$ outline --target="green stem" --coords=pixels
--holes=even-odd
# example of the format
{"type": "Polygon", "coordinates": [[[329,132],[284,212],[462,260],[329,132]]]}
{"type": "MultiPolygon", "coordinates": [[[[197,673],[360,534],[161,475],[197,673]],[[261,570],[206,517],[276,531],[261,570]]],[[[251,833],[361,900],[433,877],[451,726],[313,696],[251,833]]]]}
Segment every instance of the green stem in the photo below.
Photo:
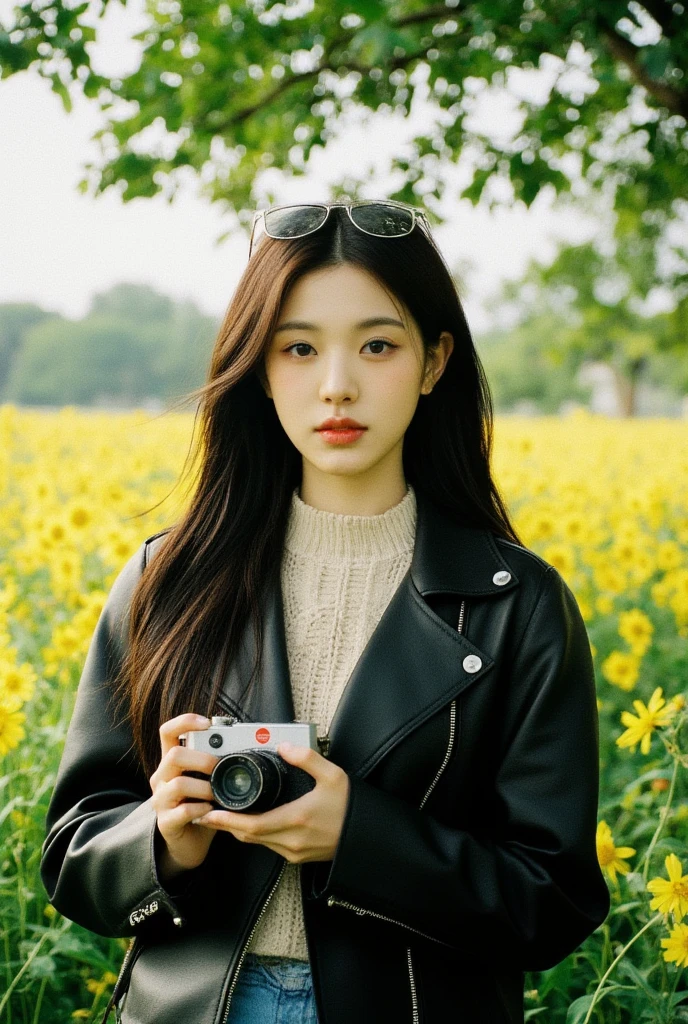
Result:
{"type": "MultiPolygon", "coordinates": [[[[0,1001],[0,1013],[8,1002],[12,992],[17,985],[20,979],[38,953],[45,941],[49,938],[54,937],[54,933],[50,930],[45,932],[33,948],[19,971],[14,977],[5,994],[0,1001]]],[[[70,922],[65,921],[59,932],[63,932],[69,926],[70,922]]]]}
{"type": "MultiPolygon", "coordinates": [[[[5,961],[7,984],[11,984],[11,973],[10,962],[11,958],[10,949],[10,932],[9,927],[3,927],[3,934],[5,949],[5,961]]],[[[8,1015],[8,1021],[11,1021],[11,1015],[8,1015]]],[[[3,920],[3,926],[4,924],[4,918],[3,920]]]]}
{"type": "Polygon", "coordinates": [[[34,1014],[33,1024],[38,1024],[39,1021],[40,1009],[45,989],[48,981],[48,977],[44,977],[41,982],[34,1014]]]}
{"type": "Polygon", "coordinates": [[[674,759],[674,767],[666,803],[660,813],[660,820],[645,855],[643,867],[643,878],[646,883],[651,854],[656,844],[662,829],[668,817],[668,812],[673,796],[678,771],[679,763],[678,759],[674,759]]]}
{"type": "Polygon", "coordinates": [[[670,997],[674,995],[679,981],[682,976],[682,969],[680,965],[676,963],[675,968],[675,974],[670,993],[669,992],[670,997]]]}
{"type": "Polygon", "coordinates": [[[663,913],[657,913],[654,917],[650,919],[622,949],[601,978],[594,995],[585,1018],[582,1024],[588,1024],[599,994],[606,980],[616,965],[640,936],[651,926],[663,918],[663,913]]]}

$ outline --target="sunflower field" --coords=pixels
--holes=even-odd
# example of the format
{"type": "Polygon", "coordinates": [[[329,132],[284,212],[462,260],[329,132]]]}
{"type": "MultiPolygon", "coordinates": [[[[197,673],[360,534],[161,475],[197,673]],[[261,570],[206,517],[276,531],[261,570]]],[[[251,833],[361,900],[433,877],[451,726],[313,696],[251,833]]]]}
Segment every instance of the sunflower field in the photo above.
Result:
{"type": "MultiPolygon", "coordinates": [[[[673,419],[615,420],[578,410],[564,417],[496,417],[493,472],[523,542],[558,569],[576,595],[589,634],[596,671],[600,732],[601,788],[596,850],[612,895],[607,920],[571,955],[551,970],[526,974],[525,1018],[548,1024],[688,1023],[688,528],[688,421],[673,419]]],[[[84,660],[105,599],[119,570],[145,538],[171,524],[181,509],[169,499],[178,482],[191,440],[192,414],[115,413],[64,408],[49,413],[3,405],[0,416],[0,1023],[99,1022],[129,941],[100,937],[63,918],[49,903],[38,872],[46,812],[84,660]]]]}

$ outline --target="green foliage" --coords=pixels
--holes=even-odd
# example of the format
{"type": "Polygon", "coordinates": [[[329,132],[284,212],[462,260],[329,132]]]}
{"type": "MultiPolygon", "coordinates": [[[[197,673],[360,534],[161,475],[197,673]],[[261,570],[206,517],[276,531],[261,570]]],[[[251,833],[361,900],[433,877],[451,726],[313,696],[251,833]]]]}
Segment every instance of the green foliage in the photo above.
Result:
{"type": "Polygon", "coordinates": [[[30,303],[5,303],[0,308],[0,396],[5,389],[11,366],[21,347],[24,335],[34,326],[52,315],[30,303]]]}
{"type": "Polygon", "coordinates": [[[217,326],[213,319],[202,314],[192,302],[177,303],[145,286],[121,284],[95,297],[88,314],[77,322],[27,306],[19,318],[16,306],[0,306],[0,346],[7,337],[6,347],[10,357],[2,398],[19,404],[58,405],[71,403],[85,405],[106,401],[128,405],[152,398],[165,399],[175,398],[203,383],[217,326]]]}
{"type": "MultiPolygon", "coordinates": [[[[632,230],[642,212],[654,214],[659,229],[677,216],[676,201],[688,199],[688,66],[688,20],[682,5],[656,0],[612,0],[595,5],[557,0],[478,0],[440,5],[418,0],[324,0],[288,13],[277,3],[206,4],[198,0],[147,0],[148,25],[134,37],[143,47],[141,66],[122,81],[94,73],[84,44],[95,37],[96,29],[81,22],[86,4],[70,8],[58,0],[47,11],[32,0],[14,8],[14,30],[0,31],[0,78],[35,64],[69,107],[68,84],[75,82],[100,106],[106,123],[94,136],[103,141],[102,159],[90,165],[80,187],[101,191],[122,182],[124,200],[176,191],[176,171],[182,166],[204,174],[201,193],[239,212],[253,204],[256,175],[268,165],[290,174],[304,173],[314,148],[327,145],[346,107],[409,115],[419,83],[437,107],[436,124],[410,142],[410,155],[396,155],[391,164],[403,177],[394,198],[420,197],[408,187],[423,180],[422,196],[443,198],[451,166],[470,148],[475,173],[460,194],[472,202],[501,203],[488,185],[496,176],[510,181],[513,199],[529,207],[544,189],[566,197],[579,172],[591,192],[605,190],[618,215],[617,234],[632,230]],[[552,76],[545,99],[519,98],[522,125],[513,138],[496,140],[468,119],[479,91],[517,86],[519,73],[542,70],[552,76]],[[141,133],[156,121],[168,131],[165,149],[142,145],[141,133]],[[62,57],[59,74],[53,69],[56,57],[62,57]],[[564,159],[575,158],[578,173],[564,159]]],[[[358,177],[346,179],[346,192],[356,195],[368,174],[362,162],[358,177]]]]}
{"type": "MultiPolygon", "coordinates": [[[[433,208],[444,197],[457,161],[473,169],[457,197],[488,206],[521,203],[528,207],[544,192],[572,204],[595,206],[604,220],[610,211],[614,255],[604,260],[582,250],[564,254],[542,278],[542,287],[569,285],[581,265],[588,277],[580,283],[579,324],[558,335],[560,346],[614,362],[618,374],[631,381],[653,352],[672,351],[685,362],[676,386],[688,387],[686,300],[688,296],[688,127],[688,22],[683,5],[659,0],[608,0],[603,4],[546,0],[468,0],[439,6],[422,0],[329,0],[289,11],[276,2],[205,3],[201,0],[146,0],[147,26],[133,37],[143,47],[139,68],[122,80],[94,74],[84,43],[96,38],[96,28],[80,23],[87,7],[29,2],[15,7],[13,31],[0,31],[0,79],[35,64],[70,107],[68,86],[77,85],[101,107],[103,125],[93,136],[101,145],[101,159],[88,164],[79,188],[97,194],[116,185],[124,201],[164,193],[171,202],[181,183],[180,170],[196,173],[201,195],[235,211],[241,224],[248,225],[261,171],[271,167],[293,177],[307,173],[312,156],[335,135],[344,110],[409,115],[419,85],[437,114],[390,163],[399,183],[391,198],[428,206],[432,223],[442,222],[433,208]],[[483,93],[507,88],[516,98],[522,124],[511,137],[494,138],[472,114],[483,93]],[[675,297],[676,311],[643,332],[634,306],[662,285],[675,297]],[[630,281],[629,294],[621,303],[592,302],[596,271],[609,278],[611,270],[630,281]],[[544,96],[533,98],[518,90],[528,71],[549,75],[544,96]],[[165,132],[164,144],[145,142],[149,127],[165,132]],[[511,189],[495,190],[496,180],[509,183],[511,189]],[[669,234],[683,224],[682,241],[669,234]]],[[[362,159],[354,174],[347,168],[332,186],[333,195],[358,197],[370,182],[371,166],[362,159]]]]}
{"type": "Polygon", "coordinates": [[[476,347],[487,373],[497,411],[509,411],[520,402],[531,401],[539,414],[556,415],[565,401],[572,400],[588,406],[591,395],[590,388],[576,383],[576,367],[574,362],[561,363],[557,361],[557,352],[551,348],[551,342],[567,328],[563,323],[552,315],[540,315],[530,319],[525,323],[506,330],[491,333],[476,339],[476,347]]]}
{"type": "Polygon", "coordinates": [[[630,235],[609,255],[603,256],[593,242],[562,246],[553,262],[547,266],[532,260],[520,280],[505,282],[493,303],[496,308],[515,307],[519,325],[504,331],[496,331],[489,335],[485,363],[498,400],[503,407],[526,397],[540,402],[541,410],[556,411],[562,396],[584,400],[586,389],[575,389],[575,375],[586,360],[607,363],[631,390],[629,414],[634,412],[634,388],[642,375],[677,396],[688,392],[688,361],[685,356],[688,339],[688,281],[675,289],[676,306],[670,312],[644,315],[638,310],[645,296],[644,282],[647,278],[646,249],[634,245],[630,235]]]}

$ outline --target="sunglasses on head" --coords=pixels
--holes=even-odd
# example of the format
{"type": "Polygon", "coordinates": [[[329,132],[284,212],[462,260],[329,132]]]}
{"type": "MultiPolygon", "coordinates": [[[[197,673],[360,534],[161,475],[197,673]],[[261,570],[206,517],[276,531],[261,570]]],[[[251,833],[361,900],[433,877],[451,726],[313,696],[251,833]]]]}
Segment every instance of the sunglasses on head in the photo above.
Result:
{"type": "Polygon", "coordinates": [[[314,232],[324,225],[332,208],[340,207],[346,210],[351,221],[359,230],[374,236],[394,238],[410,234],[418,221],[430,238],[430,224],[424,211],[400,202],[390,200],[380,201],[371,200],[348,203],[341,202],[325,203],[306,203],[275,206],[254,212],[249,247],[249,260],[252,252],[254,234],[257,223],[262,217],[265,233],[272,238],[287,239],[302,237],[314,232]]]}

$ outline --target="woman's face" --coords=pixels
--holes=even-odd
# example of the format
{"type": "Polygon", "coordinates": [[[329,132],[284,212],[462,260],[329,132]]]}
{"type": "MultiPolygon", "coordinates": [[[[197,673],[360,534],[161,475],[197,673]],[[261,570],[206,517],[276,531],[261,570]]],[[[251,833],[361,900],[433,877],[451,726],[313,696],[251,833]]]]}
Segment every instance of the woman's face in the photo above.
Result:
{"type": "Polygon", "coordinates": [[[393,300],[374,278],[355,266],[341,265],[310,272],[298,280],[288,295],[265,355],[266,394],[273,399],[282,426],[304,461],[304,474],[370,478],[382,469],[401,471],[403,437],[416,409],[422,388],[427,394],[443,370],[453,346],[452,337],[444,331],[436,359],[428,361],[425,375],[423,343],[416,323],[410,316],[408,331],[393,300]],[[317,428],[329,417],[354,419],[366,429],[356,439],[334,445],[317,428]],[[381,318],[389,322],[365,325],[361,322],[381,318]]]}

